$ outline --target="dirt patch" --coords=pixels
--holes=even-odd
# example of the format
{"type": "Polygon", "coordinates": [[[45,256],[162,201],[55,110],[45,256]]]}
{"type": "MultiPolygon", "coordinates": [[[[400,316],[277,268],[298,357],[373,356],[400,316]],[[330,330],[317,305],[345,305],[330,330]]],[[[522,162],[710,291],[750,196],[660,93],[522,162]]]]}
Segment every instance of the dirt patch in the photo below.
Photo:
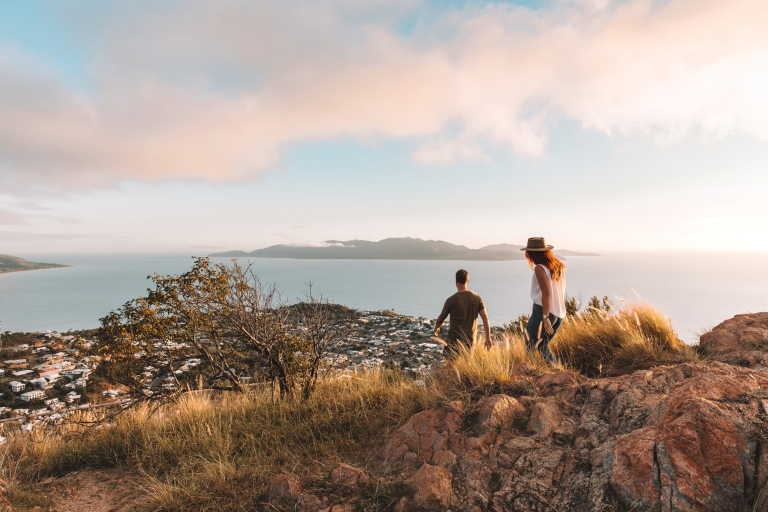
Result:
{"type": "Polygon", "coordinates": [[[59,478],[45,480],[37,485],[37,490],[50,506],[41,510],[75,512],[114,512],[128,510],[142,495],[135,477],[128,471],[114,469],[110,470],[90,470],[86,469],[68,474],[59,478]]]}

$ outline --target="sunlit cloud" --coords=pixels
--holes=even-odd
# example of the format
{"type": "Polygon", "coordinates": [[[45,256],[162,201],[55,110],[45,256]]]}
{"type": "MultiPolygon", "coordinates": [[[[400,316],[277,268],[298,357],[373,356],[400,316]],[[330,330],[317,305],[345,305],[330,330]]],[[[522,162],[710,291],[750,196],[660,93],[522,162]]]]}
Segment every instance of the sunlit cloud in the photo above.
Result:
{"type": "Polygon", "coordinates": [[[73,25],[84,45],[94,42],[88,69],[93,88],[86,90],[73,86],[56,66],[18,45],[0,45],[0,178],[9,191],[43,187],[59,189],[108,186],[124,180],[203,180],[215,182],[245,180],[278,165],[289,144],[337,138],[406,140],[414,146],[413,160],[426,165],[447,164],[460,160],[487,160],[490,148],[531,156],[546,154],[548,129],[560,116],[575,120],[584,127],[616,137],[641,136],[669,145],[692,133],[707,140],[737,134],[768,138],[768,4],[763,0],[630,0],[612,3],[606,0],[570,0],[536,10],[506,4],[448,9],[405,34],[396,30],[395,18],[418,8],[418,2],[398,3],[390,16],[382,16],[383,3],[369,8],[354,2],[211,2],[139,3],[115,13],[95,8],[98,23],[73,25]]]}

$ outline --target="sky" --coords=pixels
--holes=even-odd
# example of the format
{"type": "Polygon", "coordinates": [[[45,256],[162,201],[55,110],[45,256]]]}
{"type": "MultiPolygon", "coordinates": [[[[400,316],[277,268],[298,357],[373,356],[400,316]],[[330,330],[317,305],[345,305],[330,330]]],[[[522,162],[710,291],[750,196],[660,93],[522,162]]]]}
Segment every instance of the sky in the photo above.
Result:
{"type": "Polygon", "coordinates": [[[204,253],[230,249],[252,250],[276,244],[317,244],[327,240],[378,239],[404,236],[444,240],[474,248],[499,242],[523,244],[528,236],[545,236],[553,246],[577,250],[768,250],[768,3],[763,0],[533,0],[509,2],[415,0],[137,1],[133,2],[6,0],[0,3],[0,253],[204,253]]]}

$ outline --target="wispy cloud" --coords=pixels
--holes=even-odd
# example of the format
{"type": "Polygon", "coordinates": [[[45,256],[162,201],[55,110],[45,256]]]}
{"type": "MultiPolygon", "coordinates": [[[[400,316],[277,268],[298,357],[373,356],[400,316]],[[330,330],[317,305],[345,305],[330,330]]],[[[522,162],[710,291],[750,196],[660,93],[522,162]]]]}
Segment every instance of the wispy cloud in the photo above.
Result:
{"type": "Polygon", "coordinates": [[[27,232],[5,231],[0,231],[0,242],[17,241],[52,241],[80,239],[130,239],[135,237],[130,236],[118,235],[92,234],[82,233],[39,233],[27,232]]]}
{"type": "Polygon", "coordinates": [[[211,250],[224,248],[223,246],[219,245],[210,245],[199,244],[195,245],[190,245],[189,248],[196,249],[211,249],[211,250]]]}
{"type": "Polygon", "coordinates": [[[17,212],[5,209],[0,209],[0,225],[21,225],[26,223],[26,222],[23,216],[17,212]]]}
{"type": "Polygon", "coordinates": [[[414,159],[427,165],[486,157],[489,146],[536,156],[545,152],[548,126],[557,115],[575,119],[585,127],[613,135],[651,137],[665,145],[693,132],[710,139],[741,132],[764,138],[768,136],[768,4],[763,0],[630,0],[612,3],[606,0],[561,1],[539,10],[499,4],[445,10],[434,19],[419,23],[406,35],[396,30],[392,19],[417,12],[418,2],[401,2],[385,17],[382,5],[307,0],[296,2],[184,2],[124,4],[120,8],[88,3],[69,9],[70,28],[85,45],[91,44],[92,92],[73,88],[54,65],[14,44],[0,47],[0,177],[7,188],[105,186],[121,180],[241,180],[275,166],[287,144],[338,137],[406,139],[415,143],[414,159]]]}

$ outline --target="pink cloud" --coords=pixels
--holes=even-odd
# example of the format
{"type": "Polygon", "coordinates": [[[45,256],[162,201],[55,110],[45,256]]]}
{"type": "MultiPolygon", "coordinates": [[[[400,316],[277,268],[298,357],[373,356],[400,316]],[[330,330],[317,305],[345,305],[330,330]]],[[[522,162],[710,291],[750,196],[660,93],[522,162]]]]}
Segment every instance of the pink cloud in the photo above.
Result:
{"type": "Polygon", "coordinates": [[[694,131],[707,138],[739,133],[768,138],[768,4],[762,0],[630,0],[614,5],[604,0],[573,0],[535,11],[500,5],[446,11],[435,23],[420,25],[409,37],[396,33],[387,21],[361,16],[355,2],[243,3],[181,3],[179,9],[147,13],[145,8],[105,21],[99,35],[100,52],[91,64],[95,92],[86,94],[72,90],[52,67],[12,48],[0,46],[0,176],[10,189],[26,188],[32,183],[53,188],[104,186],[122,180],[196,179],[222,181],[247,179],[279,163],[282,150],[291,143],[341,137],[409,139],[419,144],[412,157],[425,165],[486,157],[484,148],[495,146],[522,154],[539,155],[546,151],[547,125],[555,116],[565,116],[610,135],[651,137],[668,144],[694,131]],[[217,65],[235,71],[229,88],[217,83],[217,65]]]}

